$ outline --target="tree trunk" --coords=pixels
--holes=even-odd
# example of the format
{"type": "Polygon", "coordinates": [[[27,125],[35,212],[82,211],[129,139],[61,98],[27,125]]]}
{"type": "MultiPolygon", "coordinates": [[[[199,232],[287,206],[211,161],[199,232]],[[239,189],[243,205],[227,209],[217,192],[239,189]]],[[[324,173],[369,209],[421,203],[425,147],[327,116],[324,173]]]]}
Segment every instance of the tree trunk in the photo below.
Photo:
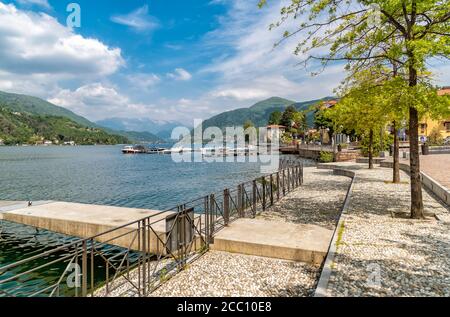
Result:
{"type": "MultiPolygon", "coordinates": [[[[422,184],[420,176],[419,138],[419,132],[418,134],[419,120],[418,111],[412,106],[410,106],[409,111],[410,118],[409,121],[410,165],[411,196],[411,218],[416,219],[424,219],[424,209],[422,193],[422,184]]],[[[410,54],[409,79],[409,86],[413,87],[417,86],[418,78],[414,63],[413,53],[410,54]]]]}
{"type": "Polygon", "coordinates": [[[396,121],[393,121],[394,144],[393,155],[393,183],[400,183],[400,172],[399,153],[399,149],[398,130],[396,121]]]}
{"type": "Polygon", "coordinates": [[[369,139],[369,150],[368,148],[369,154],[369,169],[373,169],[374,168],[373,159],[373,144],[374,134],[373,129],[370,130],[369,139]]]}

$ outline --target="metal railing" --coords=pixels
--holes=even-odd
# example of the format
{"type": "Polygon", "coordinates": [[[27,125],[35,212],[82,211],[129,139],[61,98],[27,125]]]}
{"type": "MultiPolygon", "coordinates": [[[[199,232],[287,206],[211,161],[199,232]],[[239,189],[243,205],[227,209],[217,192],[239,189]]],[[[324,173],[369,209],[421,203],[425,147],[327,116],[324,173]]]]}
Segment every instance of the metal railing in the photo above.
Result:
{"type": "Polygon", "coordinates": [[[303,183],[303,165],[297,161],[282,161],[282,168],[276,172],[239,185],[232,189],[228,188],[217,194],[211,194],[192,201],[107,231],[86,239],[81,239],[6,266],[0,267],[0,296],[25,297],[81,296],[147,296],[188,264],[207,251],[216,233],[236,219],[247,217],[255,217],[258,212],[265,210],[303,183]],[[43,274],[49,278],[35,278],[43,274]]]}

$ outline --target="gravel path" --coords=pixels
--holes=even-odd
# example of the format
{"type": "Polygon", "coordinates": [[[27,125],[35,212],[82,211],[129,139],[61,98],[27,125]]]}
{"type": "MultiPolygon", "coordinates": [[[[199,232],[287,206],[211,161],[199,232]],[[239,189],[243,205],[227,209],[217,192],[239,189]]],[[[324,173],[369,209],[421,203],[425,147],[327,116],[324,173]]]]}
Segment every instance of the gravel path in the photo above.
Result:
{"type": "Polygon", "coordinates": [[[343,166],[356,170],[357,175],[352,198],[339,239],[337,252],[328,289],[328,296],[450,296],[450,214],[448,209],[424,190],[424,201],[426,212],[431,215],[425,220],[411,220],[407,218],[410,204],[410,188],[408,175],[402,172],[401,176],[403,184],[391,184],[392,170],[385,168],[369,170],[358,164],[344,164],[343,166]],[[436,215],[440,220],[439,222],[432,214],[436,215]]]}
{"type": "Polygon", "coordinates": [[[341,211],[351,180],[347,177],[333,175],[332,170],[319,170],[314,167],[304,168],[304,183],[301,188],[291,193],[286,197],[264,212],[259,214],[258,218],[269,220],[284,221],[295,223],[313,224],[334,230],[340,215],[341,211]]]}
{"type": "Polygon", "coordinates": [[[313,294],[319,273],[318,269],[308,264],[251,256],[234,254],[216,251],[210,251],[193,263],[185,270],[179,273],[151,295],[156,297],[163,296],[169,297],[173,296],[188,297],[237,297],[241,296],[248,297],[274,297],[309,296],[313,294]]]}

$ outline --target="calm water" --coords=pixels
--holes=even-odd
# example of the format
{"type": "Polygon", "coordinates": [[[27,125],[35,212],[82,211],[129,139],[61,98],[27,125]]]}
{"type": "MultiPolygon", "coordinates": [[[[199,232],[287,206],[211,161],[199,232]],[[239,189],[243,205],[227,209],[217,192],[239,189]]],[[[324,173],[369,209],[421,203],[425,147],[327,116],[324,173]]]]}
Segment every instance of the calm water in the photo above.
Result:
{"type": "MultiPolygon", "coordinates": [[[[54,200],[141,208],[162,209],[170,208],[198,197],[224,189],[252,179],[260,175],[260,163],[174,163],[169,155],[122,155],[120,146],[93,146],[91,147],[0,147],[0,200],[54,200]]],[[[0,267],[17,261],[74,240],[74,238],[45,231],[36,232],[34,228],[2,221],[0,225],[0,267]]],[[[28,289],[36,289],[55,281],[64,269],[64,265],[36,275],[20,282],[28,289]]],[[[9,275],[0,276],[0,280],[9,275]]],[[[118,250],[112,249],[112,254],[118,250]]],[[[18,270],[23,271],[27,266],[18,270]]]]}

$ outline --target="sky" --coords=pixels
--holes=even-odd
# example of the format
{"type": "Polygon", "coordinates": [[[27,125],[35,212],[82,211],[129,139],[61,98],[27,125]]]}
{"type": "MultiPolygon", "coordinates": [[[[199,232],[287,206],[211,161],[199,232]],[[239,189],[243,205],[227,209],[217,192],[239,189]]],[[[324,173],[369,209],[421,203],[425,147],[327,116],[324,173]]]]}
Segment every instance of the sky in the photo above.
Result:
{"type": "MultiPolygon", "coordinates": [[[[330,96],[344,76],[343,66],[339,64],[330,66],[318,76],[312,77],[314,64],[308,70],[298,65],[302,57],[292,54],[296,43],[291,40],[274,49],[273,44],[281,38],[283,29],[269,31],[269,25],[278,20],[283,1],[269,1],[270,5],[262,9],[257,8],[258,0],[77,0],[81,10],[80,27],[69,27],[66,22],[68,16],[67,5],[75,0],[0,0],[0,90],[38,96],[60,106],[65,107],[93,121],[115,118],[136,118],[191,123],[195,119],[205,119],[221,112],[251,105],[261,100],[274,96],[303,101],[330,96]]],[[[436,65],[438,84],[450,85],[449,65],[436,65]]]]}

